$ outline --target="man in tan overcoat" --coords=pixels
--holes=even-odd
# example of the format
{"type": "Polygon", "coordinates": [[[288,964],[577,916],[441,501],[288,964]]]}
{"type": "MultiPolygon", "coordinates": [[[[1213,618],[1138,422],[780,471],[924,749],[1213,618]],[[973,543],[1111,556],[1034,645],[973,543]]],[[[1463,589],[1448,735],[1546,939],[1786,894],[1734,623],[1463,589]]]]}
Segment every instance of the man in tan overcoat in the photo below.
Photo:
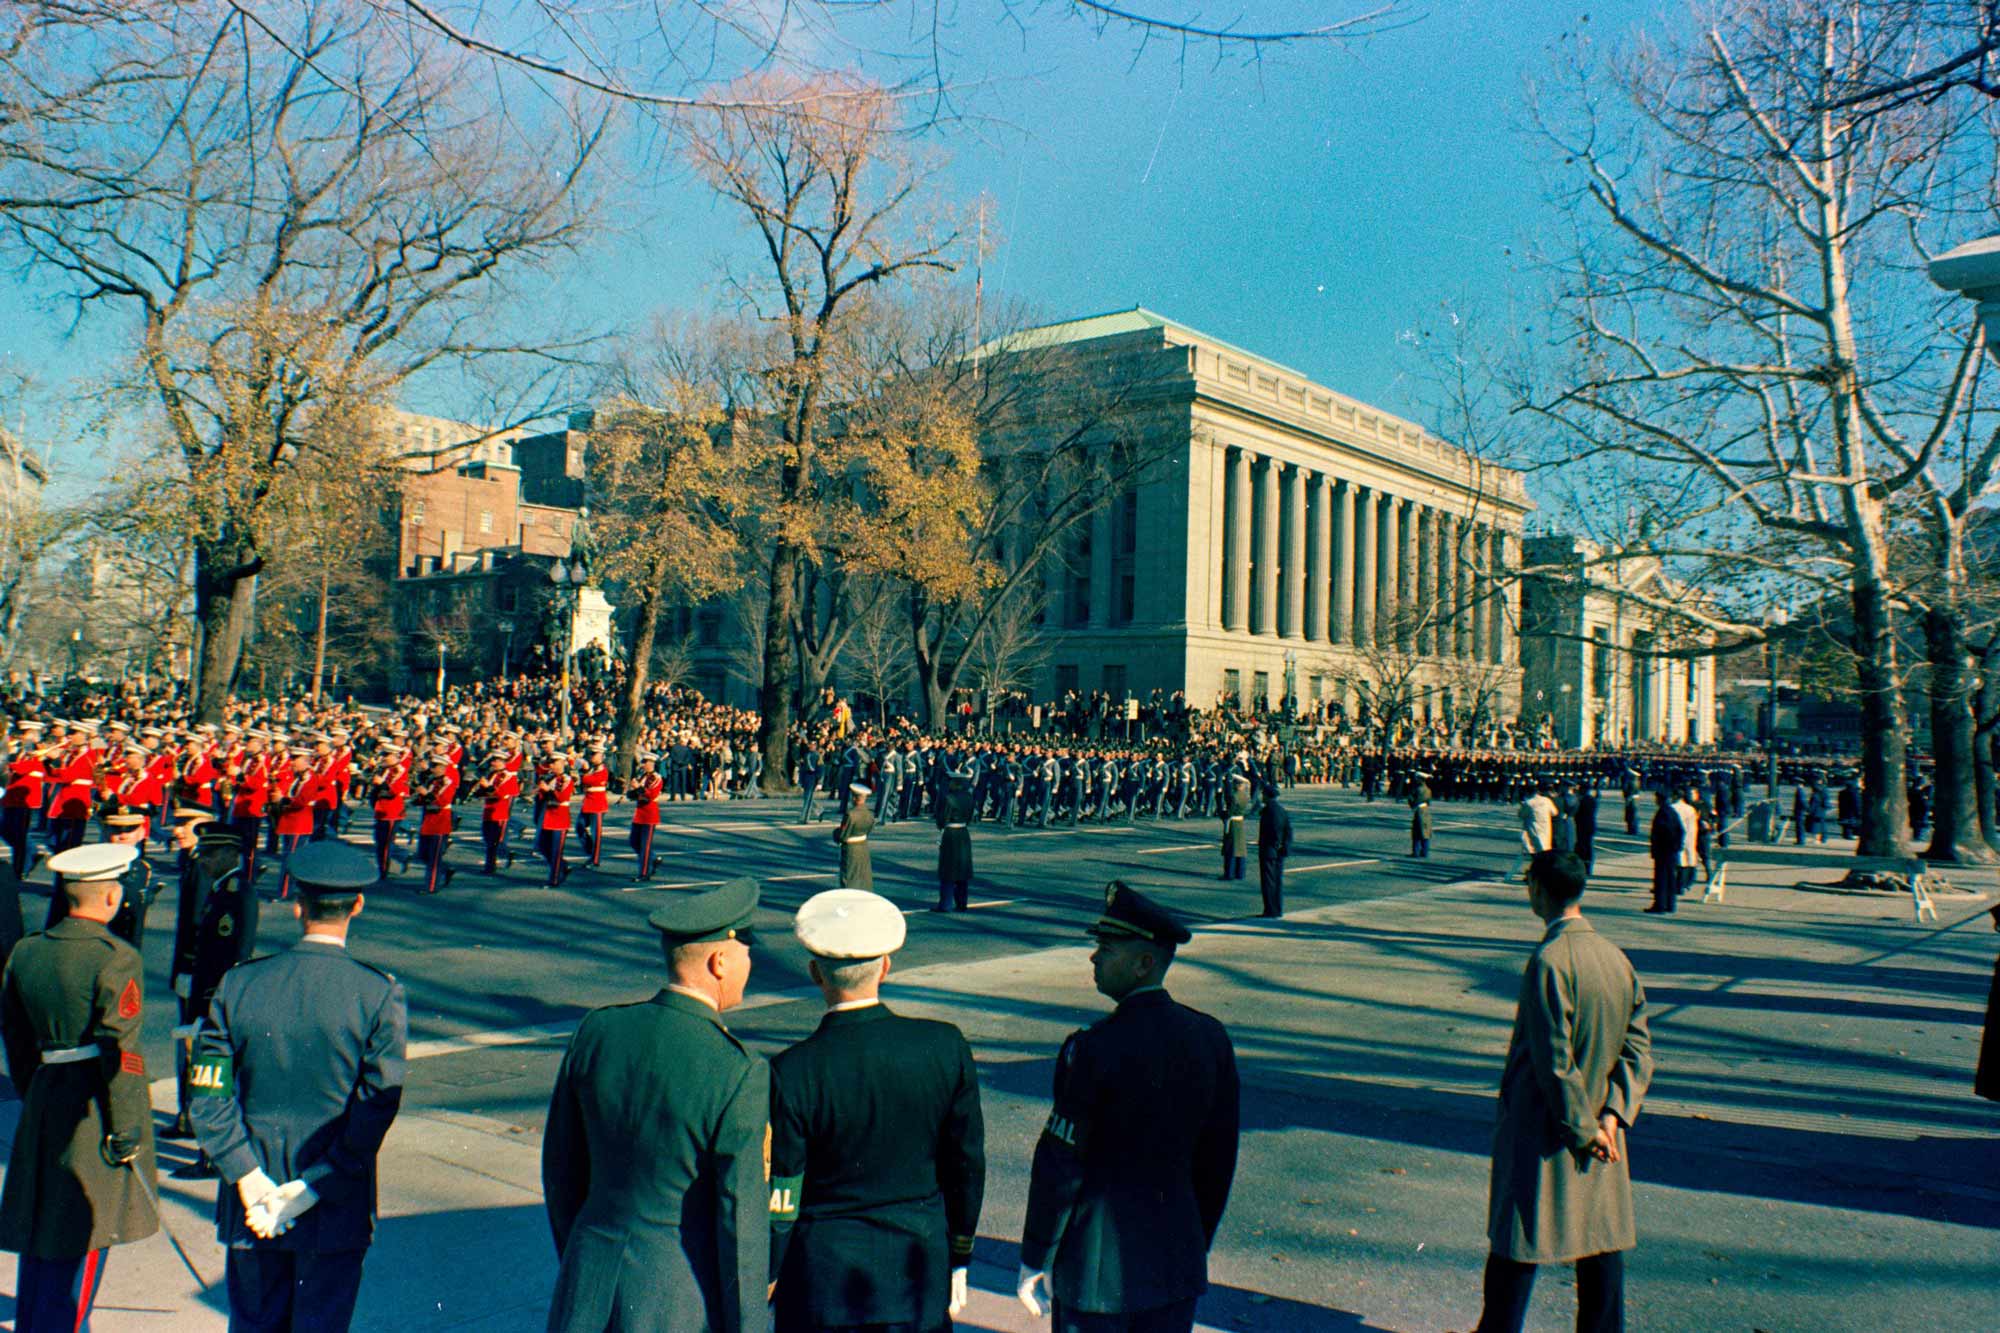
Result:
{"type": "Polygon", "coordinates": [[[1531,858],[1526,877],[1531,906],[1548,927],[1526,966],[1502,1081],[1493,1152],[1488,1229],[1491,1250],[1484,1274],[1484,1307],[1477,1333],[1520,1333],[1538,1264],[1575,1263],[1577,1275],[1579,1333],[1623,1333],[1623,1252],[1637,1244],[1624,1131],[1635,1121],[1653,1070],[1642,985],[1624,952],[1596,932],[1580,911],[1586,872],[1571,852],[1540,851],[1531,858]]]}

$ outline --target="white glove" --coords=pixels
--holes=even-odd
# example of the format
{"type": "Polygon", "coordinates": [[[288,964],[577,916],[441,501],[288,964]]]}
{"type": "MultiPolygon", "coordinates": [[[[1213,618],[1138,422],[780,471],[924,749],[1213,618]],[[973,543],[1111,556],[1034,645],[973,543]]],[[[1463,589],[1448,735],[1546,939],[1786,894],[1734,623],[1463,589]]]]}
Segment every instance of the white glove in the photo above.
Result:
{"type": "Polygon", "coordinates": [[[191,976],[183,974],[173,977],[171,985],[172,991],[178,997],[184,999],[191,997],[191,976]]]}
{"type": "Polygon", "coordinates": [[[269,1239],[287,1232],[303,1214],[316,1204],[319,1195],[302,1180],[294,1180],[276,1188],[251,1212],[250,1227],[262,1238],[269,1239]]]}
{"type": "Polygon", "coordinates": [[[965,1267],[955,1267],[951,1270],[950,1289],[947,1311],[948,1316],[955,1318],[962,1312],[969,1298],[969,1269],[965,1267]]]}
{"type": "Polygon", "coordinates": [[[278,1189],[278,1185],[258,1167],[240,1178],[235,1184],[253,1231],[257,1225],[257,1215],[263,1202],[278,1189]]]}
{"type": "Polygon", "coordinates": [[[1032,1269],[1024,1264],[1019,1268],[1017,1282],[1017,1297],[1030,1315],[1039,1318],[1049,1313],[1045,1302],[1048,1292],[1047,1275],[1045,1270],[1032,1269]],[[1038,1298],[1035,1291],[1038,1285],[1042,1288],[1043,1296],[1038,1298]]]}

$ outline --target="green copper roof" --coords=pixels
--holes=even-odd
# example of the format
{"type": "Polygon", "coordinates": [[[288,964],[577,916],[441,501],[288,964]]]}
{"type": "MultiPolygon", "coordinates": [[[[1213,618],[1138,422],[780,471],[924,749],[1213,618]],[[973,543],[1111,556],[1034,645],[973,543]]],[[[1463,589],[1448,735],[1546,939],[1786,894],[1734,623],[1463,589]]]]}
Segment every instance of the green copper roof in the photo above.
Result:
{"type": "Polygon", "coordinates": [[[1141,307],[1135,306],[1127,309],[1100,313],[1028,328],[987,341],[980,348],[981,354],[988,355],[1082,342],[1152,329],[1168,330],[1224,348],[1236,354],[1306,379],[1310,377],[1267,356],[1242,348],[1141,307]]]}

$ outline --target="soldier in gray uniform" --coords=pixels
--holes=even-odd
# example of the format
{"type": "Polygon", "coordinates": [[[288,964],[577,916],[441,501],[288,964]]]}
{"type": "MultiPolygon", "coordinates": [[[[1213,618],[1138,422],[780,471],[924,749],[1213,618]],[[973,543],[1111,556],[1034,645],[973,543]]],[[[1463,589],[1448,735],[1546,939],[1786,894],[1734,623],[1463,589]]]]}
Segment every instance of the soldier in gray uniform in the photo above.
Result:
{"type": "Polygon", "coordinates": [[[648,917],[661,937],[670,976],[666,986],[648,1001],[596,1009],[580,1023],[557,1076],[543,1145],[543,1187],[560,1266],[547,1326],[551,1333],[744,1333],[765,1328],[769,1261],[769,1068],[725,1029],[721,1015],[741,1002],[750,971],[750,921],[759,897],[755,880],[740,880],[672,903],[648,917]]]}
{"type": "Polygon", "coordinates": [[[870,892],[834,890],[810,898],[797,913],[794,931],[813,959],[810,972],[829,1006],[816,1031],[772,1062],[771,1167],[772,1268],[778,1333],[812,1333],[851,1328],[943,1333],[967,1301],[969,1265],[985,1188],[984,1132],[978,1080],[969,1045],[950,1024],[899,1016],[880,1003],[880,987],[907,932],[904,917],[891,902],[870,892]]]}
{"type": "Polygon", "coordinates": [[[378,873],[372,854],[330,838],[301,846],[289,860],[303,938],[289,950],[228,970],[196,1036],[190,1112],[200,1146],[224,1179],[216,1203],[218,1240],[228,1248],[225,1273],[232,1333],[344,1330],[350,1325],[376,1216],[376,1156],[401,1103],[408,1018],[403,988],[392,976],[349,955],[348,934],[378,873]]]}
{"type": "Polygon", "coordinates": [[[1091,930],[1099,944],[1091,956],[1096,987],[1118,1005],[1111,1015],[1067,1038],[1056,1061],[1052,1111],[1034,1153],[1016,1294],[1031,1314],[1041,1316],[1044,1297],[1052,1295],[1055,1333],[1189,1333],[1198,1296],[1207,1289],[1206,1260],[1230,1192],[1238,1150],[1239,1086],[1232,1044],[1219,1021],[1173,1001],[1163,987],[1167,971],[1189,932],[1172,915],[1121,883],[1108,885],[1105,910],[1091,930]]]}

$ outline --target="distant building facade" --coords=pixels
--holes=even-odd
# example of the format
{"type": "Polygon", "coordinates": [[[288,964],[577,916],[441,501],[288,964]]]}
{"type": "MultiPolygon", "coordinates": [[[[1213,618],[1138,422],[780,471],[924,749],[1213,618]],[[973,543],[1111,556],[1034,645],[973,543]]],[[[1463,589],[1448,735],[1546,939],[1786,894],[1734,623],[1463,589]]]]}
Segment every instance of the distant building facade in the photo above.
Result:
{"type": "MultiPolygon", "coordinates": [[[[989,345],[986,354],[1064,357],[1078,374],[1115,387],[1162,461],[1146,482],[1092,518],[1042,571],[1047,661],[1035,695],[1102,689],[1115,697],[1181,689],[1200,708],[1226,697],[1240,703],[1363,706],[1394,678],[1406,686],[1412,720],[1513,719],[1520,705],[1517,586],[1503,572],[1515,568],[1528,501],[1520,473],[1482,461],[1383,411],[1327,388],[1286,367],[1144,310],[1136,309],[1047,325],[989,345]]],[[[998,448],[1032,451],[1037,436],[1059,432],[1065,423],[1029,416],[998,448]]]]}
{"type": "Polygon", "coordinates": [[[1717,659],[1699,652],[1700,643],[1651,606],[1689,595],[1666,577],[1656,556],[1632,556],[1610,561],[1596,544],[1570,536],[1535,536],[1523,543],[1521,654],[1523,666],[1522,720],[1532,729],[1546,726],[1563,745],[1590,748],[1651,744],[1713,744],[1718,736],[1717,659]]]}

